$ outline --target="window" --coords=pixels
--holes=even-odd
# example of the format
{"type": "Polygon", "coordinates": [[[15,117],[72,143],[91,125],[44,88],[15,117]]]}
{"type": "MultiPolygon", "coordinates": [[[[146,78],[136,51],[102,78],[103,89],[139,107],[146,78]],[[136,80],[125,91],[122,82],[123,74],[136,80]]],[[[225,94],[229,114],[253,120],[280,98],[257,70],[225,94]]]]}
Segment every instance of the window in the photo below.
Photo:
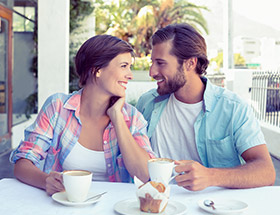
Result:
{"type": "Polygon", "coordinates": [[[13,18],[13,31],[20,32],[33,32],[34,30],[35,11],[35,9],[34,7],[24,6],[16,6],[12,9],[14,9],[13,18]]]}

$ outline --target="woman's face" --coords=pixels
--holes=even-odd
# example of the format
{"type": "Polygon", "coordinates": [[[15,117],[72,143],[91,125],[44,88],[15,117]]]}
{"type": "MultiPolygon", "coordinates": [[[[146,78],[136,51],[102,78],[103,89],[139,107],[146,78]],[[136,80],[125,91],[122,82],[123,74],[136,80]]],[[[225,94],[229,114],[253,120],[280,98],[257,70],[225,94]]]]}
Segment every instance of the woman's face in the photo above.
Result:
{"type": "Polygon", "coordinates": [[[98,85],[100,87],[107,93],[111,96],[117,96],[124,97],[125,95],[126,86],[129,80],[133,79],[132,78],[132,73],[130,68],[132,63],[132,57],[130,53],[123,53],[118,55],[110,61],[109,65],[99,70],[96,75],[96,82],[98,85]]]}

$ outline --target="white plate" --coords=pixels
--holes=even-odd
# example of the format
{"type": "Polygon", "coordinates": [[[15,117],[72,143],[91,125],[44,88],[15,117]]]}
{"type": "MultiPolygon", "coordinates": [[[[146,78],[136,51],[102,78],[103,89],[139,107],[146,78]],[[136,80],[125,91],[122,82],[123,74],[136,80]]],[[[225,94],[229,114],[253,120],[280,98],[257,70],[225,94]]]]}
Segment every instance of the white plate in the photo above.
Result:
{"type": "MultiPolygon", "coordinates": [[[[125,215],[133,215],[137,214],[146,215],[151,215],[151,213],[147,213],[143,212],[140,211],[139,202],[136,200],[135,200],[128,199],[123,201],[117,202],[114,206],[114,210],[120,214],[125,215]]],[[[185,214],[186,210],[187,209],[185,205],[179,202],[175,201],[169,201],[166,207],[164,212],[160,213],[153,213],[153,215],[157,215],[161,214],[168,215],[181,215],[185,214]]]]}
{"type": "MultiPolygon", "coordinates": [[[[66,192],[60,192],[53,194],[52,197],[53,200],[61,204],[68,206],[84,206],[92,204],[98,202],[102,196],[97,197],[89,200],[85,202],[71,202],[67,199],[66,192]]],[[[91,193],[89,194],[88,195],[88,199],[91,196],[97,195],[97,193],[91,193]]]]}
{"type": "Polygon", "coordinates": [[[215,210],[210,207],[204,205],[204,201],[207,199],[202,199],[198,201],[198,206],[204,210],[211,213],[212,214],[235,214],[240,213],[246,210],[248,207],[247,203],[237,200],[232,199],[208,198],[214,201],[214,207],[216,208],[215,210]]]}

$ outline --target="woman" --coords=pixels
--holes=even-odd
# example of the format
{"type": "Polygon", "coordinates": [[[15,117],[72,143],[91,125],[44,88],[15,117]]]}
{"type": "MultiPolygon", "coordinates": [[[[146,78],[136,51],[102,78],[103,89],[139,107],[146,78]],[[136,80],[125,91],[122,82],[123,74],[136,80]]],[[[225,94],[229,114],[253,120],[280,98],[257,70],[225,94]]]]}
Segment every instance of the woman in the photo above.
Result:
{"type": "Polygon", "coordinates": [[[61,94],[56,94],[49,97],[43,106],[35,122],[25,130],[25,139],[11,155],[11,162],[15,163],[14,175],[23,182],[46,190],[49,195],[63,190],[61,171],[71,169],[83,169],[93,172],[93,180],[100,180],[129,182],[134,175],[144,181],[148,180],[147,160],[154,156],[146,133],[147,123],[137,109],[125,102],[125,95],[126,85],[132,77],[131,66],[134,53],[130,45],[124,41],[110,35],[98,35],[87,40],[80,48],[75,59],[76,69],[82,89],[69,95],[61,94]],[[44,160],[43,170],[39,170],[41,160],[44,160]]]}

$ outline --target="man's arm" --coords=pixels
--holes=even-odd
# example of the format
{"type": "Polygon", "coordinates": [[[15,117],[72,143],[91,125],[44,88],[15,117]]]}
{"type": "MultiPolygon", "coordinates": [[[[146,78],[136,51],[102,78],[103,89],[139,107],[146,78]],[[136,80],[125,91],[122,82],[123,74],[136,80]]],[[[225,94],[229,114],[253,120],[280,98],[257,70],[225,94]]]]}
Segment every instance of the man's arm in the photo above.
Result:
{"type": "Polygon", "coordinates": [[[246,164],[237,167],[231,168],[207,168],[198,163],[194,161],[186,160],[175,162],[179,165],[174,169],[178,172],[184,172],[186,174],[180,175],[175,178],[179,186],[182,186],[189,190],[193,190],[193,191],[205,189],[206,187],[213,186],[218,186],[230,188],[251,188],[256,187],[273,185],[275,181],[276,176],[274,167],[269,153],[267,148],[265,144],[250,148],[241,155],[246,162],[246,164]]]}

